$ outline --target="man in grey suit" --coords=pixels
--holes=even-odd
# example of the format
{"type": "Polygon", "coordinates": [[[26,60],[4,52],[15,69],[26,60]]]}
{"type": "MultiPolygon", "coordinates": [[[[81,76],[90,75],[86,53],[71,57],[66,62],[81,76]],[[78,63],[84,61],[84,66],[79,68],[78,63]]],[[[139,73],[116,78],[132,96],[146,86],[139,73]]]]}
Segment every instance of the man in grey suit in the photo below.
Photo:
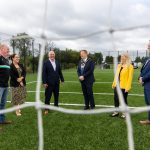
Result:
{"type": "MultiPolygon", "coordinates": [[[[144,91],[145,101],[148,106],[150,106],[150,56],[145,63],[143,65],[141,69],[141,71],[139,79],[140,84],[144,86],[144,91]]],[[[148,111],[148,120],[140,121],[141,124],[150,124],[150,111],[148,111]]],[[[150,40],[148,44],[148,50],[150,54],[150,40]]]]}

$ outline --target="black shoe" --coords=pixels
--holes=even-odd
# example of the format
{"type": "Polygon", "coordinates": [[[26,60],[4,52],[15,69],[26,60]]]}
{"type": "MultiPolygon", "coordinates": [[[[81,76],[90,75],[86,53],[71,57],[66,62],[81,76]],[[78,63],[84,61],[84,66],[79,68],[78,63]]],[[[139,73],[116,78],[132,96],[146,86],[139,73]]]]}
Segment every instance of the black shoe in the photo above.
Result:
{"type": "Polygon", "coordinates": [[[85,105],[84,110],[88,110],[90,108],[86,106],[85,105]]]}
{"type": "Polygon", "coordinates": [[[91,109],[95,109],[95,105],[94,107],[89,108],[91,109]]]}
{"type": "Polygon", "coordinates": [[[113,112],[111,115],[111,117],[115,117],[119,116],[119,113],[117,112],[113,112]]]}

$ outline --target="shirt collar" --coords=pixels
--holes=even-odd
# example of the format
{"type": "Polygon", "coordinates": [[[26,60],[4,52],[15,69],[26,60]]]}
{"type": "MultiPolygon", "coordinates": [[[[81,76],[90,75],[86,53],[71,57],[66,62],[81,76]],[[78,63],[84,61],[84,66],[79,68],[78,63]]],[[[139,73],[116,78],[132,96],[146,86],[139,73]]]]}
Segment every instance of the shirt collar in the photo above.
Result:
{"type": "Polygon", "coordinates": [[[84,62],[88,61],[87,60],[87,58],[83,59],[84,62]]]}
{"type": "Polygon", "coordinates": [[[49,59],[51,63],[52,62],[55,62],[55,58],[54,60],[49,59]]]}

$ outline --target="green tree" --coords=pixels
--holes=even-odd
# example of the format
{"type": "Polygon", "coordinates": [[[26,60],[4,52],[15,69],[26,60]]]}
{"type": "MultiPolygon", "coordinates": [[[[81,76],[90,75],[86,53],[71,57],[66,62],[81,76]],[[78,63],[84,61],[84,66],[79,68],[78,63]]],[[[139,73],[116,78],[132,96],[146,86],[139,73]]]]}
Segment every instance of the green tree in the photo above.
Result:
{"type": "Polygon", "coordinates": [[[16,50],[20,52],[19,53],[21,57],[22,59],[23,57],[23,62],[26,69],[27,62],[26,64],[26,60],[27,56],[31,54],[31,46],[32,38],[27,35],[29,34],[23,33],[18,33],[15,37],[14,35],[10,41],[11,46],[13,47],[15,53],[16,50]]]}
{"type": "Polygon", "coordinates": [[[141,62],[141,58],[140,57],[136,57],[135,60],[136,63],[141,62]]]}
{"type": "Polygon", "coordinates": [[[106,56],[105,61],[107,63],[113,63],[113,57],[111,56],[106,56]]]}
{"type": "Polygon", "coordinates": [[[142,57],[141,60],[142,64],[143,63],[147,60],[148,57],[142,57]]]}
{"type": "Polygon", "coordinates": [[[100,64],[99,65],[101,64],[103,60],[103,56],[102,53],[95,53],[93,57],[94,61],[98,64],[96,65],[100,64]]]}

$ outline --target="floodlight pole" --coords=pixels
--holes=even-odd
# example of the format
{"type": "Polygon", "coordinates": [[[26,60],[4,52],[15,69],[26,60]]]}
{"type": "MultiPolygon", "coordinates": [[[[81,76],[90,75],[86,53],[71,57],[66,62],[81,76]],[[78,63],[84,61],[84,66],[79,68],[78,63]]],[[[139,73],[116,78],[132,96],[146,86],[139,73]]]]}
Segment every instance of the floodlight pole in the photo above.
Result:
{"type": "Polygon", "coordinates": [[[12,42],[13,50],[13,55],[15,52],[15,42],[13,38],[12,42]]]}
{"type": "Polygon", "coordinates": [[[33,61],[33,65],[32,70],[33,68],[33,74],[35,69],[35,65],[34,62],[35,64],[34,53],[34,39],[32,39],[32,51],[33,61]]]}

